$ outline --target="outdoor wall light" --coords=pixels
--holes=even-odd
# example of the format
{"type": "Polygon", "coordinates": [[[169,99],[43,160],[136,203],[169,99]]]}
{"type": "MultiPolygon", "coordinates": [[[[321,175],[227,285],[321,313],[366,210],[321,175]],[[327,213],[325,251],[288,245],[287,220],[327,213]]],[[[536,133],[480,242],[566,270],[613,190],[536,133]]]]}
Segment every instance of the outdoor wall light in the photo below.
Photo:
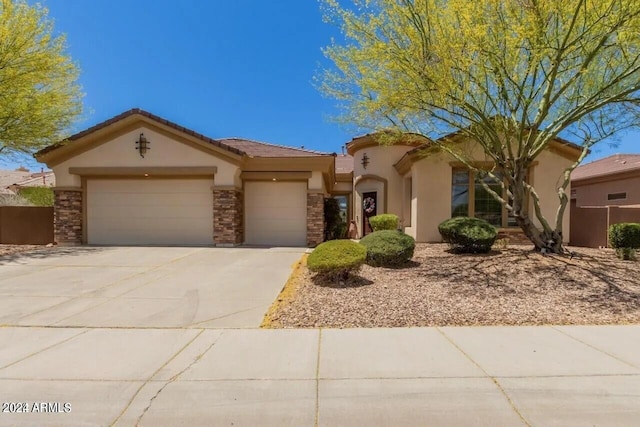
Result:
{"type": "Polygon", "coordinates": [[[142,132],[139,137],[138,141],[135,142],[136,146],[136,150],[139,150],[139,155],[143,158],[147,151],[150,150],[150,146],[149,148],[150,143],[146,138],[142,132]]]}
{"type": "Polygon", "coordinates": [[[365,171],[369,163],[369,158],[366,153],[364,153],[362,158],[361,163],[365,171]]]}

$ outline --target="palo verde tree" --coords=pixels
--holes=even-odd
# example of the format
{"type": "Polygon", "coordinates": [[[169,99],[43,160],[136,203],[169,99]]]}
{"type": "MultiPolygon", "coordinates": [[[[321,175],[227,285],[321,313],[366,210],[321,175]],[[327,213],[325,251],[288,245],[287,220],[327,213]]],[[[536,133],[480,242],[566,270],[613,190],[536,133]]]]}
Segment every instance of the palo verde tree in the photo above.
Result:
{"type": "Polygon", "coordinates": [[[509,212],[538,250],[562,251],[562,219],[569,199],[567,195],[571,172],[584,158],[594,144],[636,123],[640,97],[640,0],[354,0],[349,8],[335,0],[323,0],[325,19],[341,27],[345,42],[334,42],[324,52],[336,65],[323,73],[321,87],[324,92],[340,100],[346,110],[343,118],[362,127],[376,130],[389,129],[434,137],[455,131],[481,147],[496,166],[491,170],[478,170],[455,144],[435,141],[439,149],[450,153],[482,177],[489,176],[503,187],[502,195],[481,183],[509,212]],[[560,176],[556,187],[559,204],[554,219],[542,216],[541,201],[535,188],[526,182],[527,170],[554,139],[563,136],[578,142],[582,149],[581,157],[560,176]],[[525,206],[533,204],[534,220],[525,206]]]}
{"type": "Polygon", "coordinates": [[[54,35],[52,21],[48,19],[47,10],[39,6],[31,6],[22,0],[0,0],[0,152],[4,155],[31,153],[63,138],[65,132],[81,112],[81,91],[77,83],[78,69],[65,50],[65,38],[61,35],[54,35]]]}

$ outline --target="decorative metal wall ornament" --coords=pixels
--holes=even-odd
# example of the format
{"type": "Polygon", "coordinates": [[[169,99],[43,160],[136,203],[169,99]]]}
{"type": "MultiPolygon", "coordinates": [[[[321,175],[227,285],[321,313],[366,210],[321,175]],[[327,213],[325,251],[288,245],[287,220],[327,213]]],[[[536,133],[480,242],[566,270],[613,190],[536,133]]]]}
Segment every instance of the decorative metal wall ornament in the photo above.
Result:
{"type": "Polygon", "coordinates": [[[361,163],[365,171],[369,163],[369,158],[366,153],[364,153],[362,158],[361,163]]]}
{"type": "Polygon", "coordinates": [[[147,151],[150,150],[150,141],[147,140],[143,133],[140,133],[139,139],[135,142],[136,148],[139,152],[140,156],[143,158],[147,151]]]}

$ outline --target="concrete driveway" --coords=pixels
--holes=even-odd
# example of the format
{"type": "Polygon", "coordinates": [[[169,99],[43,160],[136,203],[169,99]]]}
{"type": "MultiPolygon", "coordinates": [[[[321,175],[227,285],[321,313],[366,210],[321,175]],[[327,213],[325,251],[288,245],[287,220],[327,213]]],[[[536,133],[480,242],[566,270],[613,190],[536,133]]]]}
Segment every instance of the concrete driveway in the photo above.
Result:
{"type": "Polygon", "coordinates": [[[290,274],[294,264],[304,252],[305,248],[212,248],[158,247],[72,247],[40,251],[0,261],[0,325],[44,326],[121,327],[192,327],[205,328],[258,327],[264,314],[279,293],[290,274]]]}
{"type": "Polygon", "coordinates": [[[264,313],[285,282],[304,249],[130,248],[103,248],[83,247],[41,252],[0,262],[0,425],[41,426],[212,426],[400,426],[637,426],[640,415],[640,325],[611,326],[265,330],[257,329],[264,313]]]}

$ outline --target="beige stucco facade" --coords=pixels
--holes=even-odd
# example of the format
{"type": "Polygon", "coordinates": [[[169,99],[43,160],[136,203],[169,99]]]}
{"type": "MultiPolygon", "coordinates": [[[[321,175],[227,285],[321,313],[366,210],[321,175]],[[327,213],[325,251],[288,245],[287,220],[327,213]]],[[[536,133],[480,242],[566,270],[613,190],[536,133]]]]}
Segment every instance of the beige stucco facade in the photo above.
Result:
{"type": "MultiPolygon", "coordinates": [[[[402,218],[403,178],[398,174],[393,172],[393,165],[409,150],[414,147],[408,146],[383,146],[377,145],[364,148],[354,153],[354,190],[353,194],[354,206],[362,206],[364,192],[377,192],[377,214],[389,213],[397,215],[402,218]],[[368,160],[366,167],[362,163],[365,154],[368,160]]],[[[362,223],[362,213],[356,209],[354,219],[360,227],[362,223]]]]}
{"type": "MultiPolygon", "coordinates": [[[[452,174],[454,169],[463,167],[460,161],[447,152],[439,151],[422,154],[416,152],[414,144],[387,146],[375,145],[372,139],[366,140],[361,138],[348,145],[349,152],[354,158],[353,219],[358,226],[359,233],[362,234],[362,218],[364,214],[362,207],[362,194],[366,192],[378,192],[378,213],[392,213],[399,216],[402,228],[419,242],[438,242],[442,240],[437,228],[438,224],[451,217],[452,203],[452,174]],[[368,162],[367,167],[363,167],[362,160],[366,153],[368,162]]],[[[561,149],[551,148],[540,154],[529,173],[529,179],[540,196],[542,213],[547,220],[553,222],[560,203],[557,191],[562,182],[564,172],[577,159],[577,152],[567,152],[567,148],[561,149]]],[[[467,159],[473,162],[490,165],[491,161],[477,145],[463,141],[456,141],[458,151],[467,159]]],[[[569,207],[567,207],[563,220],[563,239],[567,242],[569,238],[570,227],[569,218],[569,207]]],[[[531,203],[529,212],[535,223],[539,225],[531,203]]],[[[566,194],[571,194],[569,187],[566,194]]]]}
{"type": "Polygon", "coordinates": [[[150,168],[157,167],[207,167],[216,168],[215,177],[215,185],[224,186],[241,186],[240,177],[240,167],[224,159],[194,148],[171,137],[147,125],[138,127],[115,137],[108,142],[98,146],[51,167],[56,177],[57,187],[81,187],[81,176],[70,172],[70,168],[89,167],[103,168],[112,167],[150,168]],[[142,158],[136,151],[134,143],[142,132],[150,142],[149,149],[142,158]]]}
{"type": "MultiPolygon", "coordinates": [[[[324,240],[324,199],[340,195],[345,217],[354,222],[361,237],[366,228],[363,201],[365,193],[376,199],[375,214],[391,213],[400,217],[400,227],[421,242],[439,242],[438,224],[452,216],[452,172],[462,166],[452,155],[436,150],[425,151],[424,147],[432,147],[427,139],[418,135],[403,135],[403,140],[391,145],[382,145],[371,135],[354,138],[347,146],[348,156],[340,156],[341,167],[336,168],[336,155],[239,139],[214,140],[141,110],[134,109],[71,137],[67,143],[49,147],[35,156],[54,170],[57,182],[55,204],[56,238],[59,243],[130,244],[214,244],[218,245],[261,244],[314,246],[324,240]],[[143,134],[149,149],[142,155],[138,149],[143,134]]],[[[530,171],[529,179],[539,193],[544,217],[553,222],[559,203],[557,192],[564,171],[578,157],[574,149],[561,144],[541,153],[530,171]]],[[[453,141],[466,158],[490,166],[490,161],[478,146],[454,137],[453,141]]],[[[570,235],[568,209],[562,221],[565,239],[570,235]]]]}
{"type": "Polygon", "coordinates": [[[328,196],[335,178],[334,159],[332,155],[240,139],[236,147],[232,140],[213,140],[141,110],[134,109],[73,136],[66,143],[51,146],[35,155],[52,169],[57,179],[55,213],[56,241],[61,244],[156,244],[235,245],[244,243],[270,245],[315,246],[323,240],[323,199],[328,196]],[[143,157],[138,149],[143,136],[149,143],[143,157]]]}

